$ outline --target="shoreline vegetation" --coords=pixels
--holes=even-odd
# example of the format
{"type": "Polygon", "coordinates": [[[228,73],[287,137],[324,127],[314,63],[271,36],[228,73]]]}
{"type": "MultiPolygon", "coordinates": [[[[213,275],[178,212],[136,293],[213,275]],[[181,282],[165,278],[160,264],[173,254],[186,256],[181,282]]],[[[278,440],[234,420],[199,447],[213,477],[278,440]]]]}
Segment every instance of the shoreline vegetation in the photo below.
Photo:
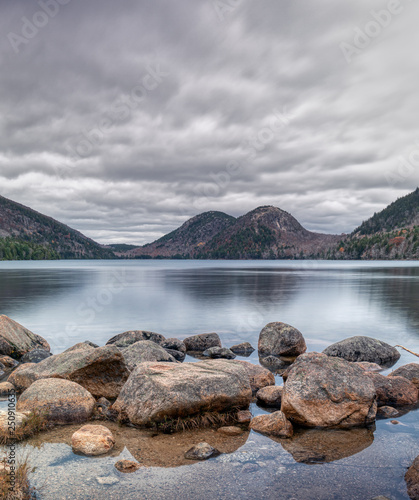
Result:
{"type": "MultiPolygon", "coordinates": [[[[268,323],[260,332],[257,347],[260,365],[249,363],[243,359],[255,350],[248,342],[225,348],[217,333],[197,334],[184,339],[168,338],[154,332],[136,330],[124,332],[109,339],[104,347],[86,341],[75,345],[60,354],[52,355],[48,342],[3,314],[0,318],[0,367],[4,373],[0,385],[0,395],[17,394],[16,406],[0,413],[0,442],[11,447],[37,433],[41,436],[52,429],[64,426],[75,426],[71,439],[74,452],[88,457],[106,454],[119,445],[112,431],[116,423],[131,432],[152,432],[156,435],[185,433],[207,428],[231,440],[252,431],[282,442],[290,442],[306,429],[317,429],[316,447],[323,438],[327,444],[331,432],[354,432],[364,429],[373,434],[376,419],[393,419],[418,407],[419,364],[411,363],[400,367],[384,377],[380,372],[393,366],[401,356],[396,348],[374,338],[359,336],[344,339],[329,346],[322,352],[308,352],[303,334],[292,326],[281,322],[268,323]],[[266,414],[253,416],[249,409],[252,402],[270,410],[266,414]],[[283,378],[283,386],[276,386],[275,374],[283,378]],[[185,354],[197,358],[195,362],[184,362],[185,354]]],[[[197,442],[191,449],[187,442],[178,460],[194,461],[205,460],[223,453],[222,444],[209,441],[197,442]]],[[[414,464],[405,479],[410,492],[419,487],[419,479],[414,464]]],[[[134,472],[145,464],[140,462],[120,461],[114,466],[125,472],[134,472]]],[[[22,488],[32,494],[26,476],[30,468],[25,460],[18,470],[22,488]]],[[[306,458],[300,456],[298,461],[310,463],[311,455],[306,449],[306,458]]],[[[8,465],[6,460],[0,473],[4,475],[8,465]]]]}

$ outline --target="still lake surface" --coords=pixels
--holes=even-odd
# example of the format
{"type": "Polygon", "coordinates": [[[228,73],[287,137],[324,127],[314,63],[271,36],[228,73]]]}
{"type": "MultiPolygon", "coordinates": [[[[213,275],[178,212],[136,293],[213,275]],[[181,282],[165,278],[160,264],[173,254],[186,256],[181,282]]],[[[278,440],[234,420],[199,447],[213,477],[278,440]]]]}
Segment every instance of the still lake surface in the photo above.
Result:
{"type": "MultiPolygon", "coordinates": [[[[401,344],[419,353],[419,262],[249,261],[199,261],[137,260],[122,261],[0,262],[0,314],[7,315],[48,340],[53,353],[59,353],[78,342],[89,340],[101,345],[114,335],[127,330],[150,330],[171,337],[183,338],[196,333],[218,332],[225,347],[247,340],[256,348],[260,330],[270,321],[282,321],[297,327],[305,337],[309,351],[321,351],[333,342],[355,335],[366,335],[381,339],[392,345],[401,344]]],[[[419,414],[414,410],[399,418],[400,425],[393,425],[387,420],[377,420],[376,428],[366,433],[339,436],[335,433],[303,433],[289,445],[253,433],[232,452],[204,463],[175,467],[149,467],[146,474],[119,474],[114,470],[115,456],[89,460],[72,454],[67,437],[52,443],[34,443],[20,447],[36,458],[35,484],[41,484],[53,472],[55,481],[46,481],[39,498],[173,498],[180,493],[189,498],[225,498],[368,499],[381,494],[393,499],[408,498],[403,478],[406,468],[419,453],[419,414]],[[302,451],[316,448],[320,463],[308,464],[297,461],[302,451]],[[115,477],[115,484],[100,485],[96,477],[115,477]],[[335,455],[326,456],[323,448],[336,451],[335,455]]],[[[403,352],[398,365],[419,361],[409,353],[403,352]]],[[[118,457],[131,458],[136,454],[125,446],[118,457]]],[[[247,360],[258,364],[256,350],[247,360]]],[[[252,404],[254,415],[266,411],[252,404]]]]}

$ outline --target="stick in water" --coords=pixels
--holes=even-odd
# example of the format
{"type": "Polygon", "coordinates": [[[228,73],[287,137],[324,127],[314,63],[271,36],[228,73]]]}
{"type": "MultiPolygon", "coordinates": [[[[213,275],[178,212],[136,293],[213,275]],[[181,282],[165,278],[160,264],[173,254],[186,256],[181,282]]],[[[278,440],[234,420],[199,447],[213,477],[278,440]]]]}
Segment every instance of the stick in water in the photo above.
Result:
{"type": "Polygon", "coordinates": [[[394,347],[399,347],[416,356],[417,357],[419,357],[419,354],[416,353],[408,349],[401,345],[397,345],[394,347]]]}

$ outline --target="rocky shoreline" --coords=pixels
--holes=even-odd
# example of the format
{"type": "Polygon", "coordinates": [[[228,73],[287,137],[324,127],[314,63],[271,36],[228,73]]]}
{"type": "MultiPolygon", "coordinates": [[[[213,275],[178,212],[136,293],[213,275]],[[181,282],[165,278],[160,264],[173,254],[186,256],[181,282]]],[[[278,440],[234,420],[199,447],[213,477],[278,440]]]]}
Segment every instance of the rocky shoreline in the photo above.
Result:
{"type": "MultiPolygon", "coordinates": [[[[251,430],[282,442],[285,447],[309,429],[318,432],[353,430],[368,434],[377,418],[396,418],[402,412],[408,411],[418,403],[419,364],[411,363],[400,367],[386,376],[378,372],[395,364],[401,356],[397,349],[381,341],[367,337],[353,337],[331,345],[321,353],[307,351],[304,336],[294,327],[278,322],[268,324],[260,331],[258,346],[260,366],[235,358],[253,352],[254,348],[246,343],[224,348],[217,333],[195,335],[181,340],[146,331],[130,331],[119,334],[100,347],[88,341],[75,345],[60,354],[52,355],[48,343],[3,314],[0,318],[0,397],[5,397],[12,392],[17,392],[16,423],[24,429],[33,414],[43,416],[47,423],[54,426],[82,424],[72,435],[72,446],[75,453],[92,456],[109,453],[118,443],[109,427],[115,422],[135,428],[167,433],[178,430],[208,427],[226,436],[239,436],[251,430]],[[249,410],[252,400],[269,409],[270,413],[253,417],[249,410]],[[283,386],[276,386],[274,373],[280,373],[284,381],[283,386]],[[195,362],[184,362],[186,353],[200,359],[195,362]]],[[[210,442],[200,442],[184,452],[184,460],[198,461],[219,455],[220,451],[210,442]]],[[[406,482],[410,498],[419,498],[418,458],[406,474],[406,482]]],[[[122,462],[114,465],[121,472],[135,472],[142,464],[122,462]]],[[[0,412],[0,436],[7,442],[7,412],[0,412]]]]}

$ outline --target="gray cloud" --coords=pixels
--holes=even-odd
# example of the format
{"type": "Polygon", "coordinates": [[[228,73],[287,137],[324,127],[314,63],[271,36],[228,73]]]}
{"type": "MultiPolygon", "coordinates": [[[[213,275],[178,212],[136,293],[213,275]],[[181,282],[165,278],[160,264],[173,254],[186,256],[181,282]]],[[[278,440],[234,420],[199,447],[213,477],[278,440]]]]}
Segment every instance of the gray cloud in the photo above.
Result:
{"type": "Polygon", "coordinates": [[[409,158],[418,147],[417,125],[419,57],[414,49],[419,38],[415,23],[419,10],[417,3],[400,0],[397,14],[382,14],[398,1],[356,0],[350,2],[269,0],[233,2],[225,0],[222,21],[212,0],[147,1],[75,0],[48,0],[44,4],[59,6],[55,16],[43,15],[40,3],[0,0],[2,15],[0,21],[0,170],[1,194],[55,217],[101,242],[146,243],[171,230],[200,211],[221,210],[237,216],[260,205],[273,204],[293,213],[309,230],[345,233],[398,197],[419,185],[419,156],[409,158]],[[33,37],[23,41],[25,21],[45,21],[45,26],[33,29],[33,37]],[[375,28],[378,33],[365,39],[363,50],[355,46],[355,35],[375,28]],[[348,64],[342,43],[356,48],[348,64]],[[384,28],[375,19],[380,14],[383,20],[384,28]]]}

